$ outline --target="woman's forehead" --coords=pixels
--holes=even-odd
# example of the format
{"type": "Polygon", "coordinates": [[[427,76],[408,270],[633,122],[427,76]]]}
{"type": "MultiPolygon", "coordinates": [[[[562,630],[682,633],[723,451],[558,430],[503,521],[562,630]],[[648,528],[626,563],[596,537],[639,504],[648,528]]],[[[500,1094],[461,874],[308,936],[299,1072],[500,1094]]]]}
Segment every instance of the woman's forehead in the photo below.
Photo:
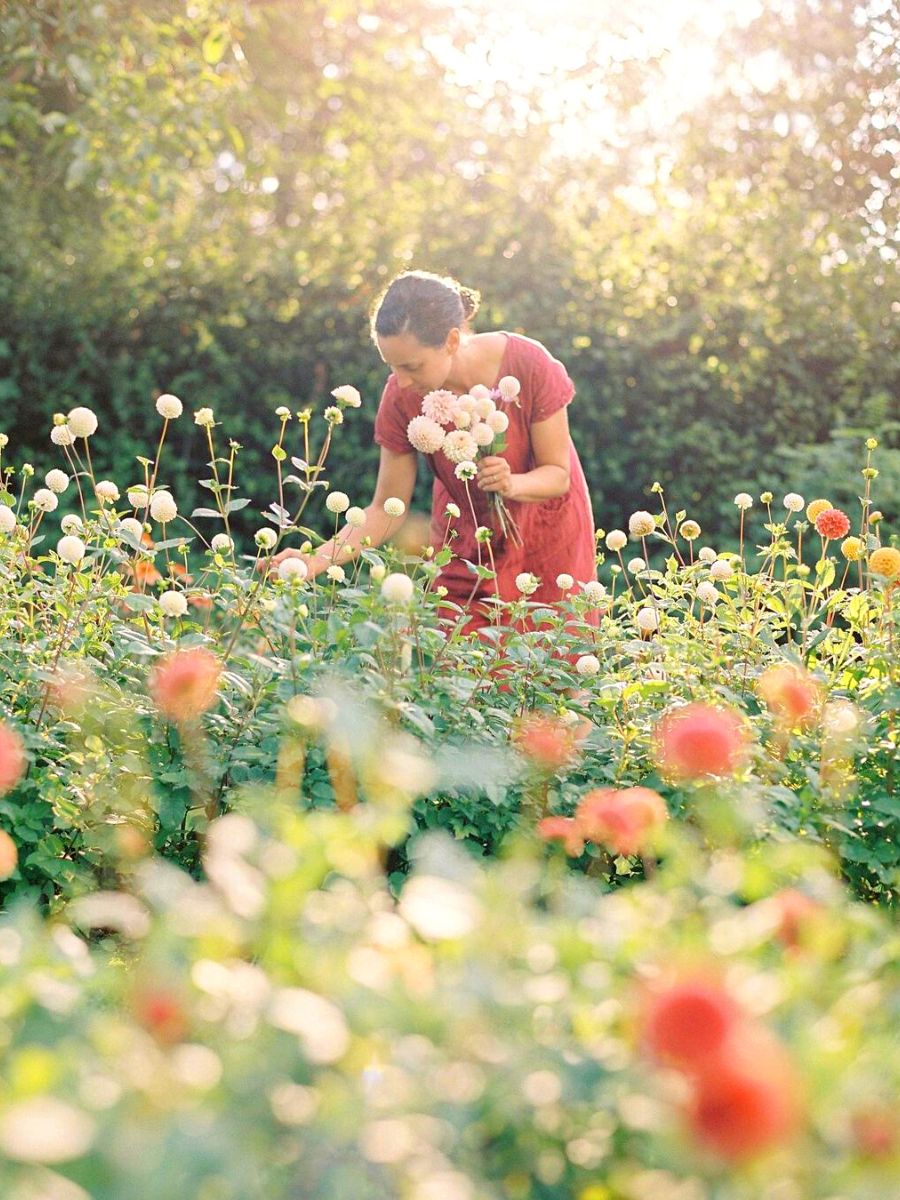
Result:
{"type": "Polygon", "coordinates": [[[428,348],[423,346],[413,334],[404,333],[399,335],[387,336],[377,336],[376,343],[380,354],[384,362],[390,366],[400,366],[413,361],[427,353],[428,348]]]}

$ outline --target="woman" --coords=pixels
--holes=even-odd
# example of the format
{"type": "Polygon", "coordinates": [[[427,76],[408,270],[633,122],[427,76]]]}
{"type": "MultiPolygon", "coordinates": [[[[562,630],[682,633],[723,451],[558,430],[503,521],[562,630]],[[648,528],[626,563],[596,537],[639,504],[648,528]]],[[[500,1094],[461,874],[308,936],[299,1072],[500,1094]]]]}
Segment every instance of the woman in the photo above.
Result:
{"type": "MultiPolygon", "coordinates": [[[[564,367],[536,341],[508,332],[472,333],[469,323],[478,310],[479,295],[451,279],[416,270],[396,277],[380,298],[372,316],[372,336],[383,360],[391,370],[375,420],[375,441],[382,447],[375,493],[363,528],[342,530],[340,538],[345,558],[356,551],[367,536],[375,546],[384,541],[392,523],[382,508],[387,497],[398,497],[408,506],[416,479],[417,457],[406,432],[410,421],[420,414],[423,397],[440,388],[463,396],[479,383],[492,390],[505,375],[515,377],[522,386],[516,402],[502,405],[509,418],[504,452],[479,458],[477,478],[468,486],[456,477],[454,464],[441,452],[426,455],[433,473],[432,542],[441,546],[448,528],[447,504],[456,503],[462,516],[450,522],[454,559],[442,570],[439,583],[447,588],[449,600],[470,610],[469,629],[490,624],[491,606],[480,603],[495,594],[507,602],[520,596],[514,580],[525,571],[537,576],[541,583],[529,599],[551,604],[562,599],[556,576],[569,573],[579,584],[596,578],[594,528],[589,496],[581,465],[570,437],[566,409],[575,391],[564,367]],[[478,581],[464,561],[477,562],[479,556],[472,507],[478,524],[495,529],[491,544],[496,581],[478,581]],[[519,539],[503,537],[492,512],[491,493],[502,497],[519,531],[519,539]]],[[[311,575],[331,565],[336,547],[332,540],[307,559],[311,575]]],[[[278,560],[299,552],[284,551],[278,560]]]]}

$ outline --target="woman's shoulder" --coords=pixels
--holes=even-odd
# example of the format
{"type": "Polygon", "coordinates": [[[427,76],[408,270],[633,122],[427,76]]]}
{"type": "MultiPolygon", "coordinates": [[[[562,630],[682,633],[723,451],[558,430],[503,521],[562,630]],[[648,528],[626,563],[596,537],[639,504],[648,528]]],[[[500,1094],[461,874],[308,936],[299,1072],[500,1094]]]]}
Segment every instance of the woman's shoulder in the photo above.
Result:
{"type": "Polygon", "coordinates": [[[540,368],[556,364],[562,365],[549,349],[540,341],[517,332],[508,332],[504,335],[508,338],[508,358],[524,365],[540,368]]]}

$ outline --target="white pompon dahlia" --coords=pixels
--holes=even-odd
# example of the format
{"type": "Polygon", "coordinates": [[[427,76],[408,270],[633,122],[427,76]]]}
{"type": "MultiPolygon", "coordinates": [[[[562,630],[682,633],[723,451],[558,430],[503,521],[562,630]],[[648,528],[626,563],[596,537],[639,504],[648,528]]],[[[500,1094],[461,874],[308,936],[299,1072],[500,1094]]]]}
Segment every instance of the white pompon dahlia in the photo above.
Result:
{"type": "Polygon", "coordinates": [[[168,590],[160,595],[159,600],[160,607],[165,615],[171,617],[180,617],[185,615],[188,610],[188,606],[186,598],[182,592],[174,590],[168,590]]]}
{"type": "Polygon", "coordinates": [[[481,421],[485,421],[490,415],[496,411],[496,407],[494,401],[489,396],[477,398],[474,403],[473,411],[476,418],[481,421]]]}
{"type": "Polygon", "coordinates": [[[644,559],[640,557],[634,557],[628,561],[627,566],[628,571],[635,575],[638,575],[647,569],[647,565],[644,559]]]}
{"type": "Polygon", "coordinates": [[[597,580],[591,580],[584,583],[582,587],[582,593],[589,602],[596,604],[603,602],[606,598],[607,592],[605,586],[597,580]]]}
{"type": "Polygon", "coordinates": [[[0,533],[11,533],[16,527],[16,517],[14,512],[8,505],[0,505],[0,533]]]}
{"type": "Polygon", "coordinates": [[[480,421],[472,427],[470,432],[478,447],[485,448],[492,444],[494,437],[494,432],[490,425],[484,421],[480,421]]]}
{"type": "Polygon", "coordinates": [[[714,562],[718,556],[716,551],[712,547],[704,546],[698,551],[698,559],[703,562],[708,563],[714,562]]]}
{"type": "Polygon", "coordinates": [[[214,411],[207,406],[195,411],[194,417],[194,421],[196,425],[207,428],[212,428],[215,424],[214,411]]]}
{"type": "Polygon", "coordinates": [[[141,522],[135,518],[128,517],[121,520],[118,524],[118,532],[127,534],[137,541],[141,542],[144,530],[141,522]]]}
{"type": "Polygon", "coordinates": [[[403,516],[406,510],[406,505],[404,501],[397,497],[390,497],[385,500],[383,508],[387,516],[394,518],[398,518],[403,516]]]}
{"type": "Polygon", "coordinates": [[[304,559],[291,557],[283,560],[278,567],[278,574],[280,579],[286,582],[299,582],[305,580],[308,575],[308,567],[304,559]]]}
{"type": "Polygon", "coordinates": [[[459,407],[454,414],[453,419],[453,425],[458,429],[469,429],[472,425],[475,419],[472,412],[466,408],[459,407]]]}
{"type": "Polygon", "coordinates": [[[35,493],[32,502],[35,508],[42,512],[47,513],[53,512],[58,506],[59,501],[55,493],[48,488],[40,488],[35,493]]]}
{"type": "Polygon", "coordinates": [[[723,581],[731,578],[734,572],[731,563],[725,559],[718,559],[710,565],[710,575],[712,579],[723,581]]]}
{"type": "Polygon", "coordinates": [[[61,423],[52,426],[50,437],[53,444],[62,447],[72,446],[75,441],[75,437],[69,425],[65,423],[61,423]]]}
{"type": "Polygon", "coordinates": [[[445,389],[440,389],[429,392],[423,399],[421,407],[422,414],[439,425],[443,426],[448,424],[453,420],[457,407],[457,396],[452,392],[445,389]]]}
{"type": "Polygon", "coordinates": [[[740,510],[747,510],[753,506],[753,499],[751,495],[745,492],[741,492],[736,495],[733,502],[740,510]]]}
{"type": "Polygon", "coordinates": [[[720,598],[720,594],[714,584],[708,581],[704,581],[697,585],[696,594],[699,600],[708,607],[715,607],[720,598]]]}
{"type": "Polygon", "coordinates": [[[469,396],[473,401],[485,398],[491,399],[491,389],[482,384],[477,384],[470,389],[469,396]]]}
{"type": "Polygon", "coordinates": [[[56,554],[65,562],[74,566],[79,565],[86,553],[85,543],[78,537],[74,535],[66,535],[57,541],[56,554]]]}
{"type": "Polygon", "coordinates": [[[504,411],[496,410],[486,417],[485,421],[495,434],[503,434],[509,429],[509,416],[504,411]]]}
{"type": "Polygon", "coordinates": [[[346,579],[344,568],[337,564],[331,564],[326,571],[326,575],[328,579],[335,583],[344,583],[346,579]]]}
{"type": "Polygon", "coordinates": [[[68,514],[62,518],[60,524],[63,534],[79,534],[83,529],[83,523],[80,517],[76,514],[68,514]]]}
{"type": "Polygon", "coordinates": [[[424,415],[420,415],[412,418],[407,427],[407,436],[410,443],[417,451],[426,454],[433,454],[440,450],[445,440],[445,431],[437,422],[424,415]]]}
{"type": "Polygon", "coordinates": [[[354,387],[350,385],[341,385],[331,391],[331,395],[342,405],[349,408],[357,408],[361,407],[361,396],[358,390],[354,387]]]}
{"type": "Polygon", "coordinates": [[[445,514],[448,518],[455,519],[459,519],[461,515],[461,510],[458,505],[453,502],[449,502],[445,508],[445,514]]]}
{"type": "Polygon", "coordinates": [[[120,497],[119,489],[113,481],[107,480],[101,480],[96,484],[95,493],[98,499],[104,503],[116,503],[120,497]]]}
{"type": "Polygon", "coordinates": [[[804,508],[805,502],[804,497],[796,493],[787,493],[783,499],[783,504],[786,509],[791,512],[799,512],[804,508]]]}
{"type": "Polygon", "coordinates": [[[353,528],[363,528],[366,523],[366,514],[364,509],[358,506],[352,506],[346,511],[345,518],[346,523],[353,528]]]}
{"type": "Polygon", "coordinates": [[[540,585],[540,579],[530,572],[522,572],[516,576],[515,585],[518,591],[525,596],[531,595],[537,590],[540,585]]]}
{"type": "Polygon", "coordinates": [[[631,514],[628,524],[630,533],[632,537],[637,538],[646,537],[653,533],[656,527],[655,521],[653,517],[649,512],[643,510],[639,510],[631,514]]]}
{"type": "Polygon", "coordinates": [[[254,536],[254,540],[257,547],[264,551],[269,551],[274,548],[277,542],[277,535],[273,529],[267,527],[263,527],[256,532],[254,536]]]}
{"type": "Polygon", "coordinates": [[[233,550],[234,544],[232,538],[228,535],[224,533],[218,533],[211,539],[211,549],[216,553],[225,555],[229,553],[233,550]]]}
{"type": "Polygon", "coordinates": [[[325,506],[328,511],[334,514],[340,514],[346,512],[350,506],[350,500],[348,495],[341,491],[335,491],[328,494],[325,501],[325,506]]]}
{"type": "Polygon", "coordinates": [[[376,562],[371,565],[369,573],[372,581],[379,582],[385,578],[386,574],[386,568],[384,562],[376,562]]]}
{"type": "Polygon", "coordinates": [[[606,537],[605,544],[610,551],[616,553],[622,550],[627,544],[628,538],[624,531],[615,529],[609,532],[606,537]]]}
{"type": "Polygon", "coordinates": [[[171,494],[165,490],[161,490],[152,495],[149,506],[150,514],[153,519],[161,523],[167,523],[173,521],[178,515],[177,505],[171,494]]]}
{"type": "Polygon", "coordinates": [[[60,494],[66,490],[70,482],[69,476],[63,471],[59,469],[53,469],[48,471],[45,477],[46,486],[55,493],[60,494]]]}
{"type": "Polygon", "coordinates": [[[573,588],[574,584],[574,577],[567,573],[561,573],[556,578],[556,585],[563,591],[567,591],[573,588]]]}
{"type": "Polygon", "coordinates": [[[647,607],[639,610],[636,615],[635,619],[638,627],[642,632],[651,633],[657,630],[659,625],[659,620],[658,615],[655,609],[651,607],[647,607]]]}
{"type": "Polygon", "coordinates": [[[135,485],[127,489],[127,494],[128,503],[135,509],[145,509],[149,506],[150,496],[149,489],[144,485],[135,485]]]}
{"type": "Polygon", "coordinates": [[[178,418],[182,415],[183,409],[183,404],[179,398],[171,394],[162,394],[156,400],[155,407],[158,414],[167,420],[173,420],[178,418]]]}
{"type": "Polygon", "coordinates": [[[521,386],[519,380],[512,376],[505,376],[499,380],[498,389],[503,400],[508,401],[514,400],[520,394],[521,386]]]}
{"type": "Polygon", "coordinates": [[[470,481],[476,477],[478,472],[477,464],[471,460],[463,460],[456,465],[454,472],[456,478],[464,482],[470,481]]]}
{"type": "Polygon", "coordinates": [[[475,460],[478,450],[478,445],[470,433],[464,430],[452,430],[444,436],[442,448],[447,458],[455,464],[475,460]]]}
{"type": "Polygon", "coordinates": [[[575,665],[576,671],[579,675],[589,677],[597,675],[600,670],[600,663],[598,658],[592,654],[585,654],[578,658],[575,665]]]}
{"type": "Polygon", "coordinates": [[[75,407],[69,413],[67,419],[68,426],[74,437],[88,438],[96,432],[98,425],[98,419],[93,411],[85,407],[75,407]]]}
{"type": "Polygon", "coordinates": [[[408,575],[398,572],[387,575],[383,580],[381,586],[381,594],[388,603],[400,605],[408,604],[412,599],[414,591],[414,585],[412,580],[408,575]]]}

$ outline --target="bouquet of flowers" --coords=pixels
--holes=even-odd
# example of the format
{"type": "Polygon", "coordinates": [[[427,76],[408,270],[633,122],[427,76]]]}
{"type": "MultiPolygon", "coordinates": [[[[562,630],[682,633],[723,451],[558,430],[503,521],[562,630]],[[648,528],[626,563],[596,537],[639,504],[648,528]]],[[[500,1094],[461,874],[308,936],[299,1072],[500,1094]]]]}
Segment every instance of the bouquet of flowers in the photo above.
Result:
{"type": "MultiPolygon", "coordinates": [[[[478,458],[486,454],[500,454],[506,447],[505,435],[509,425],[509,416],[499,405],[511,403],[519,404],[520,382],[512,376],[504,376],[493,390],[479,383],[469,393],[459,396],[447,390],[432,391],[423,398],[420,414],[412,419],[407,426],[407,434],[410,444],[420,452],[433,455],[443,453],[455,466],[455,475],[466,483],[476,475],[478,458]]],[[[502,496],[491,492],[489,500],[501,532],[517,545],[521,545],[521,537],[515,522],[502,496]]]]}

